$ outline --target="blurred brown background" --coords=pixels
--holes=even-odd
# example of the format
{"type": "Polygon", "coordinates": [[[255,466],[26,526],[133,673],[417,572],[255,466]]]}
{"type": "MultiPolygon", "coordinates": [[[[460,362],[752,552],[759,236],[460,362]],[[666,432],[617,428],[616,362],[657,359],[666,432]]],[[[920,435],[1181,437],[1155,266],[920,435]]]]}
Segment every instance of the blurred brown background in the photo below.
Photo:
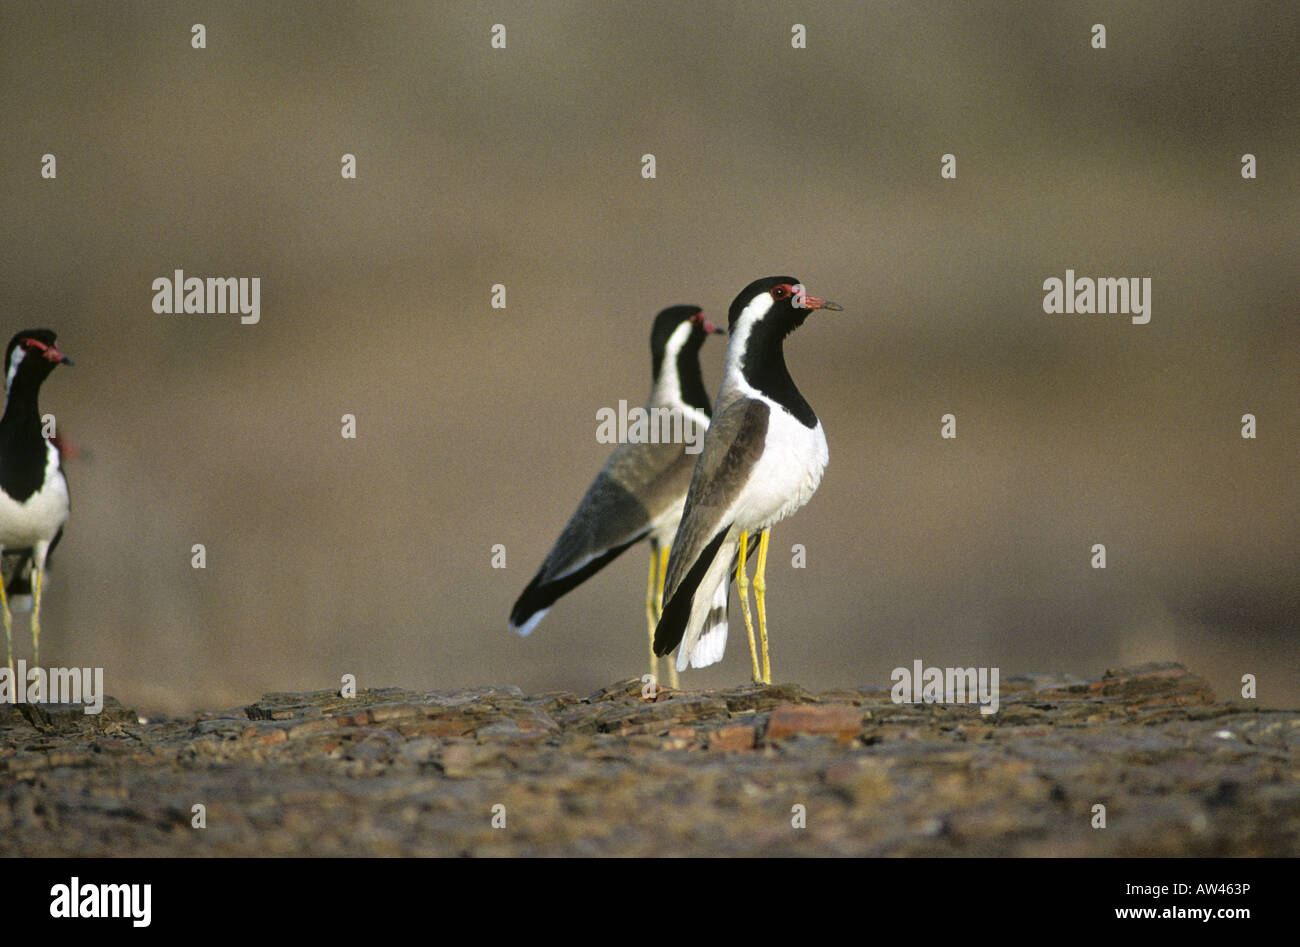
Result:
{"type": "MultiPolygon", "coordinates": [[[[630,553],[561,602],[528,640],[507,632],[506,615],[608,451],[594,439],[596,408],[646,397],[650,319],[663,305],[696,301],[716,320],[750,279],[787,272],[846,309],[812,318],[786,347],[792,374],[825,423],[832,462],[815,500],[775,532],[768,587],[775,677],[817,688],[888,683],[891,668],[913,662],[1087,674],[1145,659],[1181,660],[1230,697],[1253,672],[1266,706],[1300,700],[1297,257],[1298,12],[1294,4],[795,3],[267,4],[6,3],[1,7],[0,302],[10,329],[49,325],[77,364],[46,383],[42,406],[87,456],[68,464],[74,511],[49,587],[43,642],[47,663],[105,666],[108,691],[143,710],[231,705],[268,691],[332,687],[349,671],[365,686],[448,687],[484,683],[583,691],[643,671],[645,552],[630,553]],[[262,323],[242,327],[237,316],[153,314],[151,280],[180,268],[188,275],[262,277],[262,323]],[[1069,268],[1084,276],[1152,277],[1153,318],[1043,314],[1041,282],[1069,268]],[[808,50],[790,48],[791,23],[808,26],[808,50]],[[1257,155],[1259,180],[1241,180],[1240,156],[1257,155]],[[1107,544],[1108,569],[1089,568],[1092,543],[1107,544]],[[508,286],[508,309],[489,308],[491,284],[508,286]],[[341,154],[357,155],[359,179],[340,178],[341,154]],[[958,440],[938,437],[945,412],[957,414],[958,440]],[[58,180],[40,179],[43,153],[57,155],[58,180]],[[807,545],[807,569],[789,568],[791,544],[807,545]],[[945,152],[957,155],[957,181],[939,179],[945,152]],[[340,438],[341,414],[357,415],[357,440],[340,438]],[[1258,440],[1239,437],[1245,412],[1258,416],[1258,440]],[[208,569],[189,567],[195,542],[207,544],[208,569]],[[507,546],[508,569],[491,569],[492,544],[507,546]],[[193,23],[207,26],[207,50],[190,48],[193,23]],[[489,48],[495,22],[507,25],[507,49],[489,48]],[[656,155],[658,179],[641,179],[642,154],[656,155]],[[1095,22],[1107,25],[1107,50],[1089,46],[1095,22]]],[[[689,687],[747,679],[743,627],[733,603],[732,640],[722,665],[684,677],[689,687]]],[[[724,348],[705,346],[706,380],[716,387],[724,348]]]]}

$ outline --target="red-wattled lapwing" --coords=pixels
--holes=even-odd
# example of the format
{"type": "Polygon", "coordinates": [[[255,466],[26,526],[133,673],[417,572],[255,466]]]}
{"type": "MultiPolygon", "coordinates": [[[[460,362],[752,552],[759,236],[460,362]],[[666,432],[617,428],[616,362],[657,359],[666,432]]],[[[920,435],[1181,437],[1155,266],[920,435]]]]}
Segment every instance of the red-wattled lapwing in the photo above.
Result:
{"type": "Polygon", "coordinates": [[[0,590],[9,666],[13,670],[12,619],[8,597],[11,590],[18,595],[30,590],[32,605],[33,666],[39,664],[39,621],[43,578],[51,550],[58,541],[69,516],[69,495],[58,448],[45,436],[38,401],[40,386],[59,363],[73,364],[57,349],[55,333],[42,328],[18,332],[9,343],[5,358],[7,404],[0,422],[0,552],[5,562],[0,590]]]}
{"type": "MultiPolygon", "coordinates": [[[[698,452],[688,452],[685,436],[682,442],[656,437],[654,443],[621,442],[601,469],[540,568],[512,608],[509,627],[521,635],[529,634],[559,597],[576,587],[633,545],[647,538],[652,549],[646,604],[651,672],[658,675],[653,636],[662,606],[663,584],[670,542],[676,529],[698,452]]],[[[653,385],[646,409],[654,429],[687,432],[692,424],[697,437],[709,424],[710,405],[701,374],[698,353],[707,335],[723,331],[706,320],[697,305],[666,308],[656,316],[651,336],[653,385]]],[[[676,676],[670,667],[671,685],[676,686],[676,676]]]]}
{"type": "Polygon", "coordinates": [[[662,656],[679,647],[676,668],[706,667],[721,660],[726,645],[728,592],[733,567],[748,635],[754,681],[771,683],[765,611],[765,570],[770,528],[802,507],[817,489],[828,461],[828,447],[820,421],[793,383],[783,356],[783,341],[815,309],[841,310],[840,305],[807,295],[792,277],[769,277],[753,282],[734,299],[729,312],[730,338],[723,381],[716,402],[716,409],[695,468],[667,569],[666,600],[655,636],[654,653],[662,656]],[[760,671],[747,595],[746,561],[750,552],[749,533],[760,533],[754,585],[762,648],[762,667],[760,671]]]}

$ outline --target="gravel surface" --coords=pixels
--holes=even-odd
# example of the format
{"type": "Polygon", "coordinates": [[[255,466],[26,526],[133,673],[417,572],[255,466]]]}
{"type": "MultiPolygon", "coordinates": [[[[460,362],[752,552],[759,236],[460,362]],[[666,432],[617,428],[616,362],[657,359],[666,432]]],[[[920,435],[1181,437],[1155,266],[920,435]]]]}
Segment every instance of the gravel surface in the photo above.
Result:
{"type": "Polygon", "coordinates": [[[1094,682],[1039,676],[1002,681],[1000,711],[986,716],[970,705],[896,704],[879,688],[812,694],[793,683],[702,692],[664,690],[645,700],[639,680],[621,682],[585,698],[563,693],[527,695],[510,686],[430,693],[376,688],[348,700],[334,693],[269,694],[246,708],[145,721],[110,698],[97,718],[76,707],[0,706],[0,856],[216,855],[1206,855],[1300,855],[1300,713],[1217,702],[1204,682],[1175,664],[1112,670],[1094,682]],[[207,827],[193,828],[195,805],[203,805],[207,827]],[[1097,805],[1104,806],[1105,828],[1094,827],[1097,805]]]}

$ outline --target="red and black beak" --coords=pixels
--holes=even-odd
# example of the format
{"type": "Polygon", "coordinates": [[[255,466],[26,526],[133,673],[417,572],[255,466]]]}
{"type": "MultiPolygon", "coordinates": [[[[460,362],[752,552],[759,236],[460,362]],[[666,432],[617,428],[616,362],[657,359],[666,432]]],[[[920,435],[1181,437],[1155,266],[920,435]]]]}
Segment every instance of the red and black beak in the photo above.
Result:
{"type": "Polygon", "coordinates": [[[53,345],[50,345],[43,355],[46,359],[57,364],[61,363],[70,366],[74,364],[72,360],[65,355],[53,345]]]}
{"type": "Polygon", "coordinates": [[[706,334],[715,334],[726,335],[726,331],[719,326],[712,323],[705,318],[702,312],[698,312],[690,318],[692,323],[700,326],[706,334]]]}
{"type": "Polygon", "coordinates": [[[812,309],[823,309],[833,311],[842,311],[843,307],[837,303],[817,297],[805,294],[802,298],[803,308],[812,309]]]}
{"type": "Polygon", "coordinates": [[[58,349],[54,343],[47,344],[37,339],[31,338],[25,338],[22,343],[27,350],[39,352],[43,358],[55,364],[65,364],[71,366],[75,363],[58,349]]]}

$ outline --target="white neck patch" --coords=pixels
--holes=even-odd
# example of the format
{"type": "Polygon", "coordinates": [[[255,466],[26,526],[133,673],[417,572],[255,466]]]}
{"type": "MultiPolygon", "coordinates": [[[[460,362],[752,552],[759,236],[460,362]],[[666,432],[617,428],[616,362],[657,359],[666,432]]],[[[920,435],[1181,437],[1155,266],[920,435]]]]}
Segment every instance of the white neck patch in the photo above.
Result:
{"type": "Polygon", "coordinates": [[[11,356],[9,364],[7,368],[6,383],[6,393],[10,389],[18,368],[25,357],[26,353],[21,344],[15,347],[11,356]]]}
{"type": "Polygon", "coordinates": [[[665,405],[675,412],[679,412],[685,419],[694,424],[699,432],[703,432],[709,425],[709,416],[702,411],[685,403],[683,398],[677,360],[682,348],[688,339],[694,327],[688,322],[683,322],[671,334],[665,345],[663,360],[660,366],[659,377],[651,394],[650,404],[657,402],[661,405],[665,405]]]}
{"type": "Polygon", "coordinates": [[[742,380],[740,362],[748,342],[753,326],[769,312],[775,301],[769,292],[762,292],[755,297],[742,311],[730,332],[730,339],[726,358],[725,373],[738,381],[742,380]]]}
{"type": "Polygon", "coordinates": [[[683,322],[672,333],[666,343],[660,369],[659,384],[662,390],[671,394],[676,402],[681,402],[680,379],[677,366],[678,357],[683,346],[689,337],[693,327],[689,322],[683,322]]]}

